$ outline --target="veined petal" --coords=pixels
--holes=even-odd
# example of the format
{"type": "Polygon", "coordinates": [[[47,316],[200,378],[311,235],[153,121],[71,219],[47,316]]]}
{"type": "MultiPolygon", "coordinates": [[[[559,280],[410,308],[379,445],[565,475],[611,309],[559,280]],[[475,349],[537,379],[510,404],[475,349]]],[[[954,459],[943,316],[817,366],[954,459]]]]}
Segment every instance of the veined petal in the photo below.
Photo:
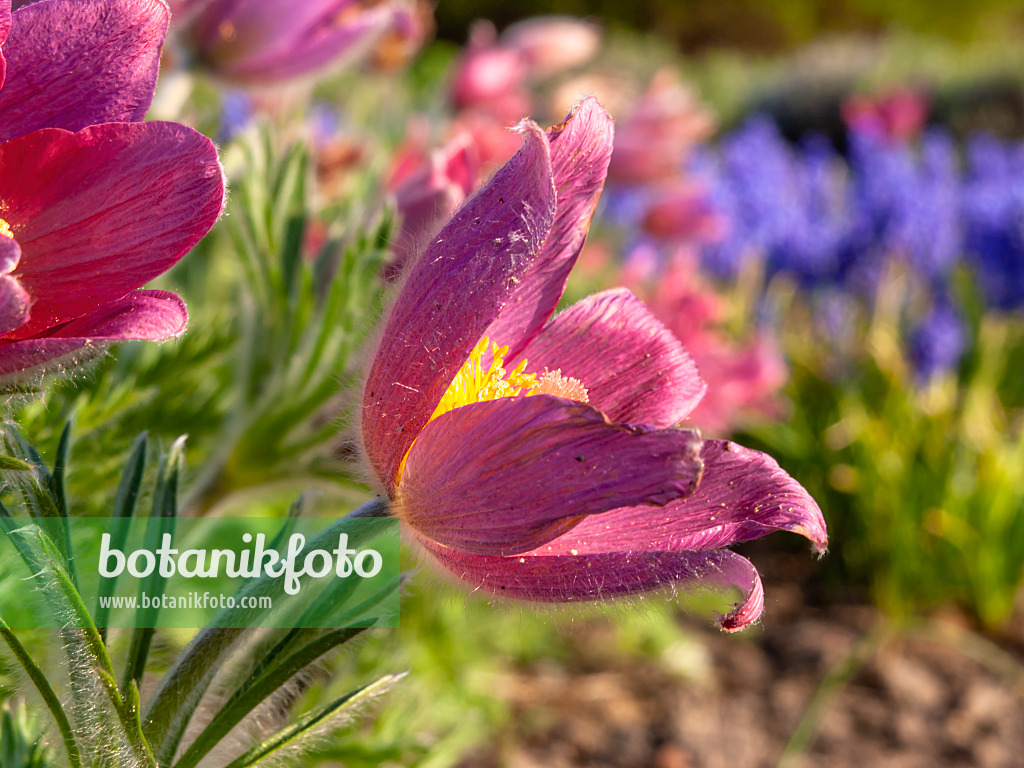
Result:
{"type": "Polygon", "coordinates": [[[114,302],[86,316],[56,328],[48,338],[62,338],[87,337],[96,340],[109,340],[113,341],[135,339],[157,341],[179,336],[184,332],[188,318],[186,308],[182,299],[174,293],[158,290],[138,290],[130,293],[120,301],[114,302]]]}
{"type": "Polygon", "coordinates": [[[701,450],[704,471],[696,491],[688,497],[670,503],[653,514],[649,507],[623,508],[597,518],[588,518],[564,535],[541,548],[544,553],[554,555],[576,552],[587,553],[627,550],[670,551],[715,549],[758,538],[776,531],[787,531],[806,536],[820,552],[827,546],[826,526],[820,509],[804,488],[778,466],[770,456],[727,441],[706,440],[701,450]]]}
{"type": "Polygon", "coordinates": [[[429,419],[448,386],[501,308],[506,304],[550,231],[555,202],[547,140],[535,123],[524,123],[525,144],[521,150],[457,213],[414,264],[385,323],[382,337],[365,382],[363,401],[362,430],[368,458],[390,494],[393,490],[399,465],[418,434],[429,419]]]}
{"type": "Polygon", "coordinates": [[[21,287],[16,278],[6,274],[0,276],[0,336],[21,327],[28,322],[31,299],[27,292],[21,287]]]}
{"type": "MultiPolygon", "coordinates": [[[[606,414],[611,421],[666,427],[676,424],[688,415],[703,397],[706,387],[693,360],[676,337],[628,289],[613,289],[589,296],[553,318],[518,357],[527,359],[529,371],[560,370],[561,375],[578,379],[588,391],[589,403],[606,414]]],[[[519,360],[511,360],[508,367],[513,367],[519,360]]]]}
{"type": "Polygon", "coordinates": [[[539,602],[573,602],[611,599],[669,586],[676,588],[738,589],[744,597],[730,613],[720,618],[719,625],[726,631],[740,630],[759,618],[763,610],[763,588],[757,571],[748,560],[728,550],[689,552],[643,551],[615,551],[574,555],[546,555],[533,552],[507,557],[472,554],[448,548],[420,537],[420,543],[447,570],[473,587],[507,598],[539,602]]]}
{"type": "Polygon", "coordinates": [[[20,340],[91,312],[141,286],[173,265],[204,236],[220,214],[225,186],[215,148],[208,139],[191,129],[175,123],[147,122],[96,125],[73,134],[59,129],[40,130],[0,145],[0,198],[5,204],[4,215],[21,247],[23,256],[14,274],[33,299],[31,321],[14,335],[20,340]]]}
{"type": "Polygon", "coordinates": [[[576,106],[561,124],[548,130],[557,201],[557,211],[551,231],[543,248],[523,278],[515,294],[484,335],[508,345],[510,355],[515,356],[540,330],[555,308],[563,293],[569,273],[582,249],[594,211],[603,188],[611,155],[614,129],[611,117],[594,97],[589,97],[576,106]]]}
{"type": "Polygon", "coordinates": [[[12,24],[12,17],[11,4],[10,0],[2,0],[0,3],[0,45],[6,42],[7,37],[10,32],[12,24]]]}
{"type": "Polygon", "coordinates": [[[645,504],[651,516],[660,516],[660,506],[693,492],[701,472],[700,439],[693,431],[660,430],[609,423],[600,412],[583,403],[543,395],[473,403],[443,414],[426,426],[411,448],[397,493],[395,512],[419,534],[447,546],[471,553],[505,555],[533,549],[564,533],[582,518],[626,506],[645,504]]]}
{"type": "MultiPolygon", "coordinates": [[[[11,29],[12,23],[12,16],[10,0],[0,0],[0,49],[4,45],[11,29]]],[[[6,59],[1,49],[0,51],[0,88],[2,88],[6,77],[6,72],[7,68],[6,59]]]]}
{"type": "Polygon", "coordinates": [[[21,248],[17,241],[14,237],[0,236],[0,274],[9,274],[15,269],[20,261],[21,255],[21,248]]]}
{"type": "Polygon", "coordinates": [[[53,127],[76,131],[93,124],[142,120],[151,103],[156,82],[161,47],[167,32],[169,20],[168,7],[160,0],[41,0],[12,13],[13,26],[4,50],[8,70],[0,98],[0,141],[6,141],[41,128],[53,127]]]}
{"type": "Polygon", "coordinates": [[[37,379],[46,373],[81,364],[100,355],[113,343],[130,339],[158,340],[179,336],[184,329],[187,319],[184,303],[174,294],[163,291],[136,291],[122,299],[86,316],[58,328],[51,336],[11,342],[0,341],[0,388],[37,379]]]}

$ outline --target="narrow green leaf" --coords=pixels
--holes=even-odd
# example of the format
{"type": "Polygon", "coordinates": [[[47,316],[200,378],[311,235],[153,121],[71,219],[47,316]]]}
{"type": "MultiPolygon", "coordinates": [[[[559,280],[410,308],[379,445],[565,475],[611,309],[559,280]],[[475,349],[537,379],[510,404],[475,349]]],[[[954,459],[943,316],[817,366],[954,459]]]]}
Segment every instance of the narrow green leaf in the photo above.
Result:
{"type": "MultiPolygon", "coordinates": [[[[230,615],[222,614],[215,617],[196,637],[179,657],[163,679],[147,707],[144,719],[145,732],[162,766],[173,759],[190,718],[217,671],[247,631],[234,623],[228,624],[226,620],[236,621],[237,611],[230,615]]],[[[386,507],[381,500],[375,499],[334,523],[308,542],[304,551],[324,547],[338,540],[339,533],[348,533],[351,545],[356,546],[369,531],[363,526],[352,526],[352,519],[364,516],[386,507]]],[[[256,597],[263,595],[278,596],[284,587],[265,576],[248,584],[241,594],[256,597]]],[[[253,608],[250,616],[257,618],[262,615],[262,609],[253,608]]]]}
{"type": "Polygon", "coordinates": [[[70,535],[70,525],[67,521],[69,511],[65,483],[70,451],[70,441],[72,421],[68,419],[59,438],[52,476],[52,483],[51,492],[58,511],[63,521],[64,543],[64,548],[67,558],[67,570],[74,584],[78,585],[73,546],[70,535]]]}
{"type": "Polygon", "coordinates": [[[349,693],[324,706],[305,715],[260,744],[254,747],[229,764],[226,768],[247,768],[265,759],[296,746],[319,726],[330,718],[356,706],[385,691],[405,675],[385,675],[372,683],[349,693]]]}
{"type": "MultiPolygon", "coordinates": [[[[159,547],[164,535],[174,533],[178,509],[178,489],[180,476],[184,469],[184,444],[186,435],[176,440],[162,463],[153,502],[153,509],[146,532],[145,547],[153,552],[159,547]]],[[[162,594],[167,580],[157,568],[139,588],[139,604],[136,615],[136,622],[122,684],[122,691],[133,681],[138,685],[142,679],[160,608],[157,602],[143,609],[141,597],[144,593],[154,597],[162,594]]]]}
{"type": "Polygon", "coordinates": [[[3,455],[5,456],[0,456],[0,471],[31,471],[33,467],[29,463],[15,457],[3,455]]]}
{"type": "Polygon", "coordinates": [[[46,676],[8,625],[0,617],[0,635],[10,648],[15,658],[23,668],[30,681],[33,683],[51,714],[59,730],[72,768],[81,768],[81,755],[68,718],[56,694],[50,685],[46,676]]]}
{"type": "Polygon", "coordinates": [[[19,537],[33,564],[33,573],[45,581],[40,588],[58,614],[64,617],[66,628],[60,634],[72,667],[82,673],[86,670],[94,674],[117,716],[120,734],[131,748],[139,765],[155,767],[156,763],[142,733],[135,714],[129,711],[117,688],[112,664],[105,645],[79,593],[64,569],[58,548],[38,525],[31,525],[9,532],[12,538],[19,537]],[[80,664],[87,657],[88,666],[80,664]]]}
{"type": "Polygon", "coordinates": [[[31,465],[34,477],[18,485],[17,488],[29,513],[40,520],[40,524],[60,550],[65,568],[70,571],[69,533],[54,492],[54,479],[52,474],[36,448],[24,438],[15,424],[8,429],[24,459],[31,465]]]}
{"type": "Polygon", "coordinates": [[[251,678],[234,693],[176,763],[174,768],[192,768],[240,722],[261,703],[298,673],[325,653],[363,632],[366,628],[347,628],[328,631],[296,651],[272,669],[266,671],[257,679],[251,678]]]}
{"type": "MultiPolygon", "coordinates": [[[[135,439],[121,478],[115,500],[113,513],[116,520],[111,537],[111,546],[119,550],[123,550],[126,542],[144,474],[146,460],[147,432],[142,432],[135,439]]],[[[96,623],[102,638],[106,640],[106,625],[109,615],[109,604],[107,600],[116,590],[117,576],[102,581],[95,611],[96,623]]]]}

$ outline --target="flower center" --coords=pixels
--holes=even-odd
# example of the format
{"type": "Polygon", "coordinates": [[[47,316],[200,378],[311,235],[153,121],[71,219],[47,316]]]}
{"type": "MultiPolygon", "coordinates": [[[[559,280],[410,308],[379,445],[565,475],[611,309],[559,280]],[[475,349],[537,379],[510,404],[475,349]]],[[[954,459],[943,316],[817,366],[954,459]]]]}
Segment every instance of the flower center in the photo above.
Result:
{"type": "MultiPolygon", "coordinates": [[[[492,344],[488,337],[483,337],[472,351],[443,396],[427,423],[456,408],[473,403],[523,395],[548,394],[585,403],[589,401],[588,392],[578,379],[562,376],[560,370],[551,371],[545,370],[542,374],[526,373],[527,360],[523,360],[510,372],[506,373],[504,362],[509,347],[492,344]],[[483,357],[489,346],[491,347],[492,359],[488,367],[484,368],[483,357]]],[[[396,484],[400,482],[404,470],[407,453],[398,470],[396,484]]]]}
{"type": "Polygon", "coordinates": [[[14,235],[8,222],[0,217],[0,235],[13,239],[14,235]]]}

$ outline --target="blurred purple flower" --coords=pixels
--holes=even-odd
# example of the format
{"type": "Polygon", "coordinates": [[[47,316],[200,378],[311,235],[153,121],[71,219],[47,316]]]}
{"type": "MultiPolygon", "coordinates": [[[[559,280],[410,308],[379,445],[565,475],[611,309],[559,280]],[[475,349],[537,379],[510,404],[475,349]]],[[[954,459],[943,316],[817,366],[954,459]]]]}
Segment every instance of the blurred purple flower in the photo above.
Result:
{"type": "Polygon", "coordinates": [[[519,53],[532,77],[548,77],[584,64],[596,54],[601,44],[601,29],[594,23],[567,16],[542,16],[527,19],[513,24],[502,33],[501,38],[505,46],[519,53]]]}
{"type": "Polygon", "coordinates": [[[479,165],[476,159],[471,137],[462,132],[441,149],[420,156],[415,161],[409,156],[393,171],[387,185],[393,196],[400,218],[400,224],[393,241],[394,259],[385,269],[385,279],[395,279],[410,258],[430,242],[444,224],[478,184],[479,165]]]}
{"type": "Polygon", "coordinates": [[[918,380],[925,383],[937,375],[955,370],[966,347],[966,330],[962,321],[947,300],[939,300],[922,321],[911,331],[909,357],[916,370],[918,380]]]}
{"type": "Polygon", "coordinates": [[[673,427],[698,404],[706,387],[681,343],[627,290],[598,293],[549,320],[584,242],[611,155],[612,123],[595,99],[587,99],[547,134],[532,122],[520,124],[525,146],[453,217],[415,262],[389,313],[364,385],[360,430],[366,457],[398,517],[406,522],[422,546],[459,579],[494,594],[532,601],[602,600],[673,584],[734,587],[743,592],[743,600],[720,624],[734,631],[757,619],[763,608],[762,584],[752,564],[724,547],[778,530],[800,532],[822,549],[827,539],[821,511],[802,488],[765,455],[673,427]]]}
{"type": "Polygon", "coordinates": [[[643,96],[633,107],[628,117],[619,128],[609,170],[609,179],[620,184],[643,184],[651,182],[675,180],[681,176],[690,152],[710,135],[715,126],[714,117],[700,102],[695,91],[680,82],[676,74],[667,69],[656,74],[643,96]]]}
{"type": "Polygon", "coordinates": [[[963,210],[966,250],[978,269],[981,286],[989,303],[1004,310],[1024,307],[1024,145],[1009,145],[987,137],[979,137],[970,143],[968,151],[969,167],[963,190],[963,210]]]}
{"type": "Polygon", "coordinates": [[[333,66],[340,66],[367,53],[380,36],[397,24],[406,24],[407,9],[398,2],[384,2],[374,5],[358,0],[213,0],[178,0],[177,7],[183,14],[181,26],[175,25],[176,34],[198,63],[225,80],[246,85],[256,85],[300,78],[333,66]]]}
{"type": "Polygon", "coordinates": [[[472,27],[468,46],[456,62],[450,90],[451,103],[457,111],[471,109],[481,111],[507,124],[519,119],[529,111],[530,98],[524,84],[528,71],[527,62],[519,49],[508,47],[498,41],[496,29],[489,21],[477,21],[472,27]]]}

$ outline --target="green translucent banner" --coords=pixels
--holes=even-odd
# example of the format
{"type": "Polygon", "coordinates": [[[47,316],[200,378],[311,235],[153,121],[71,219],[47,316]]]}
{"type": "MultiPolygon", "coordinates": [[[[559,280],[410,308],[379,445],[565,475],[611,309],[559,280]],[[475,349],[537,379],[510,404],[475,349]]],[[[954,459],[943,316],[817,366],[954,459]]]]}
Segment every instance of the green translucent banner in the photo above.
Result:
{"type": "Polygon", "coordinates": [[[203,626],[290,628],[397,627],[399,619],[399,522],[391,518],[0,518],[0,616],[14,629],[80,627],[91,621],[95,626],[114,628],[198,628],[203,626]]]}

